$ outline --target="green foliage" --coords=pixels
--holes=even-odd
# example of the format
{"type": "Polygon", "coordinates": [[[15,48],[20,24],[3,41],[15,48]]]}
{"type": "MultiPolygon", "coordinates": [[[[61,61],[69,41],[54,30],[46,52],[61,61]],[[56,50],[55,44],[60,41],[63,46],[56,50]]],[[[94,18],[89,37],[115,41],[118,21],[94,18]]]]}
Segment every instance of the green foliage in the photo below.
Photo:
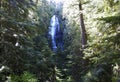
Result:
{"type": "MultiPolygon", "coordinates": [[[[119,75],[118,73],[120,65],[120,38],[120,15],[119,17],[120,11],[119,12],[120,4],[120,0],[82,0],[83,6],[83,12],[78,9],[78,5],[79,0],[66,0],[63,6],[63,10],[64,11],[60,10],[60,17],[63,11],[63,15],[66,19],[64,22],[66,27],[61,29],[64,30],[64,51],[60,52],[58,48],[57,53],[53,53],[49,47],[49,41],[47,38],[49,23],[51,16],[54,14],[55,4],[46,2],[48,0],[1,0],[0,21],[0,81],[4,82],[7,77],[11,75],[12,82],[47,82],[45,81],[54,82],[81,82],[79,81],[88,82],[111,82],[113,79],[113,82],[118,80],[119,75]],[[80,26],[79,17],[80,12],[82,12],[84,16],[84,21],[87,29],[88,43],[88,47],[83,50],[81,44],[81,38],[79,26],[80,26]],[[5,69],[1,71],[3,65],[5,69]],[[23,72],[28,71],[30,72],[23,72]],[[117,69],[116,66],[114,66],[117,65],[117,69]]],[[[62,16],[61,19],[62,21],[62,16]]]]}
{"type": "Polygon", "coordinates": [[[120,26],[120,16],[113,16],[109,17],[101,18],[99,19],[102,20],[106,22],[107,23],[111,23],[113,25],[118,25],[119,24],[120,26]]]}
{"type": "MultiPolygon", "coordinates": [[[[109,82],[111,81],[112,77],[114,77],[112,73],[113,73],[113,68],[109,69],[109,72],[104,68],[111,66],[115,67],[114,66],[116,62],[118,64],[120,60],[120,56],[119,51],[120,53],[120,47],[119,45],[120,41],[119,37],[120,37],[119,27],[120,23],[119,11],[120,5],[120,1],[118,0],[100,0],[102,1],[94,0],[90,0],[90,2],[86,4],[83,4],[83,12],[85,24],[87,29],[88,41],[88,46],[87,48],[83,50],[83,54],[79,53],[82,51],[80,45],[80,40],[77,39],[81,37],[76,35],[80,33],[75,30],[79,24],[78,18],[79,20],[79,11],[77,11],[78,8],[77,1],[71,1],[69,4],[67,1],[67,6],[65,6],[64,11],[65,16],[68,18],[68,28],[72,27],[72,32],[68,31],[72,37],[71,43],[72,42],[74,43],[67,47],[71,50],[70,51],[74,56],[72,59],[76,60],[72,62],[76,63],[72,65],[75,67],[73,67],[74,71],[71,73],[75,73],[72,76],[78,75],[79,78],[83,78],[82,80],[86,82],[109,82]],[[98,68],[96,67],[104,63],[107,63],[107,66],[104,66],[100,68],[98,68]],[[84,60],[88,60],[88,64],[81,64],[85,62],[84,60]],[[101,74],[102,72],[106,73],[103,75],[98,75],[101,74]],[[102,77],[104,78],[100,81],[100,77],[102,77]],[[74,20],[75,21],[75,25],[71,25],[69,24],[74,24],[74,20]],[[76,12],[73,15],[72,11],[76,12]],[[75,38],[73,34],[76,33],[75,38]],[[108,79],[109,79],[109,81],[105,81],[108,79]],[[110,72],[111,73],[110,76],[109,75],[110,72]],[[73,45],[72,46],[72,47],[69,46],[73,45]],[[82,72],[83,74],[83,75],[81,74],[82,72]],[[74,6],[69,6],[72,5],[74,6]]],[[[120,63],[119,65],[118,68],[120,65],[120,63]]],[[[78,82],[80,82],[79,80],[78,82]]]]}
{"type": "Polygon", "coordinates": [[[23,74],[19,76],[17,75],[11,75],[11,82],[38,82],[37,78],[32,74],[28,72],[24,72],[23,74]]]}
{"type": "Polygon", "coordinates": [[[26,56],[27,53],[26,53],[24,48],[27,46],[27,48],[30,47],[31,42],[31,38],[34,36],[33,32],[35,32],[35,28],[36,28],[35,24],[32,23],[32,21],[30,21],[28,15],[29,9],[34,10],[31,8],[35,8],[34,7],[32,3],[34,2],[23,0],[22,2],[18,1],[10,1],[10,2],[6,0],[2,0],[1,3],[1,10],[2,10],[0,14],[1,14],[1,18],[0,23],[1,21],[0,36],[1,34],[0,39],[0,48],[2,51],[0,53],[1,57],[0,55],[0,63],[3,65],[7,65],[11,70],[12,68],[12,71],[20,73],[20,72],[24,70],[24,68],[23,67],[25,62],[26,56]],[[14,68],[17,67],[18,69],[14,68]],[[15,62],[17,63],[14,63],[15,62]]]}
{"type": "Polygon", "coordinates": [[[96,67],[92,67],[90,71],[89,70],[87,74],[86,72],[86,74],[83,78],[83,82],[112,82],[112,80],[108,78],[111,78],[112,71],[110,70],[112,70],[111,66],[110,66],[107,64],[101,64],[99,65],[94,66],[96,67]]]}
{"type": "Polygon", "coordinates": [[[0,71],[0,81],[4,82],[5,81],[7,76],[9,76],[10,72],[11,73],[13,72],[6,66],[1,66],[0,71]]]}
{"type": "MultiPolygon", "coordinates": [[[[109,11],[97,11],[97,17],[96,18],[91,18],[92,20],[91,21],[93,21],[91,22],[92,23],[92,22],[96,22],[95,25],[92,24],[94,26],[90,26],[88,24],[89,28],[88,28],[88,32],[91,34],[89,35],[89,39],[88,39],[89,40],[89,47],[86,50],[84,50],[85,55],[84,56],[85,58],[88,58],[90,61],[92,67],[95,66],[96,67],[97,65],[100,65],[104,63],[110,64],[108,66],[111,66],[112,67],[112,64],[114,67],[115,63],[119,63],[120,57],[119,57],[119,48],[120,46],[119,46],[120,45],[119,42],[120,41],[118,37],[120,36],[119,33],[118,29],[119,29],[119,24],[120,24],[120,22],[119,21],[120,19],[119,19],[120,18],[118,13],[120,12],[118,11],[119,2],[117,2],[118,4],[115,4],[113,5],[114,7],[111,6],[109,5],[106,5],[104,4],[102,5],[103,7],[108,7],[109,8],[109,11]],[[96,30],[96,32],[93,32],[94,29],[96,30]],[[93,27],[94,27],[94,29],[92,30],[93,27]],[[98,20],[95,20],[98,19],[98,20]],[[103,13],[105,13],[103,14],[103,13]],[[101,13],[102,13],[102,14],[101,13]],[[89,29],[90,28],[90,29],[89,29]],[[96,28],[96,29],[95,28],[96,28]],[[93,35],[92,35],[93,34],[93,35]],[[91,38],[92,38],[92,39],[91,38]]],[[[97,69],[97,70],[99,70],[99,71],[93,71],[96,70],[96,68],[93,68],[94,70],[91,71],[91,73],[95,73],[91,75],[98,78],[98,82],[108,82],[108,81],[106,81],[108,78],[110,81],[109,82],[111,82],[112,80],[111,81],[112,77],[115,77],[113,76],[112,72],[113,73],[113,70],[112,70],[113,68],[111,68],[111,70],[108,71],[108,70],[105,70],[105,68],[108,68],[105,66],[102,67],[102,69],[100,70],[100,69],[97,69]],[[100,74],[99,77],[96,75],[96,73],[103,72],[101,70],[103,69],[105,73],[105,75],[104,76],[103,75],[101,76],[100,74]],[[100,80],[99,77],[104,77],[101,79],[101,81],[100,80]],[[109,75],[109,73],[112,73],[110,74],[111,76],[108,76],[109,75]],[[103,67],[105,67],[103,68],[103,67]],[[108,73],[108,74],[107,74],[108,73]]],[[[102,8],[99,5],[97,6],[98,8],[102,8]]],[[[113,4],[109,1],[110,4],[113,4]]],[[[96,14],[96,13],[93,12],[93,14],[96,14]]],[[[88,19],[85,20],[90,21],[88,19]]],[[[108,0],[107,0],[108,1],[108,0]]]]}
{"type": "MultiPolygon", "coordinates": [[[[47,1],[43,0],[41,0],[36,3],[36,2],[32,0],[28,1],[24,0],[20,1],[21,0],[14,0],[10,1],[6,0],[2,0],[1,3],[1,9],[0,13],[1,17],[0,24],[1,24],[0,33],[0,65],[4,65],[8,67],[9,67],[12,72],[12,74],[15,74],[17,79],[18,79],[18,75],[20,75],[24,72],[22,71],[30,71],[30,73],[32,73],[36,74],[37,78],[41,81],[51,80],[53,74],[52,74],[54,70],[54,64],[52,58],[52,53],[48,45],[46,33],[48,29],[47,28],[49,25],[49,20],[52,12],[49,10],[51,9],[47,4],[48,4],[47,1]],[[40,3],[45,4],[47,5],[41,5],[42,4],[40,3]],[[48,19],[47,21],[45,20],[48,19]]],[[[25,76],[24,78],[26,79],[30,77],[33,77],[28,74],[25,74],[29,76],[25,76]]],[[[6,75],[5,78],[10,75],[6,75]]]]}

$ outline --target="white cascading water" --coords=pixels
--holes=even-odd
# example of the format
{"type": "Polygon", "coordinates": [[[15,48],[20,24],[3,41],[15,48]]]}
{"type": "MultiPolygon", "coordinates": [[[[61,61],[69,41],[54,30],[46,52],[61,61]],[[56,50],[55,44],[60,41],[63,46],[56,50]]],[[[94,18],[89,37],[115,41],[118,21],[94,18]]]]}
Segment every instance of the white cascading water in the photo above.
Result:
{"type": "Polygon", "coordinates": [[[60,28],[58,18],[56,15],[53,15],[50,21],[50,27],[49,34],[51,35],[52,43],[52,49],[55,51],[57,49],[57,45],[55,44],[57,44],[55,40],[56,36],[56,32],[59,32],[60,28]]]}

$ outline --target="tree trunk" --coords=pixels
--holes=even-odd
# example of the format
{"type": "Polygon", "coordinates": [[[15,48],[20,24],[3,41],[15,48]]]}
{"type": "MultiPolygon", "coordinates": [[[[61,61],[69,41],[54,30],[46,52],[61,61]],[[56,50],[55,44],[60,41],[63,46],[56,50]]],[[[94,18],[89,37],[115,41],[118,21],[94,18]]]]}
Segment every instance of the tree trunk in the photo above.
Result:
{"type": "MultiPolygon", "coordinates": [[[[82,39],[81,37],[82,41],[82,48],[86,48],[85,47],[87,43],[87,36],[85,27],[84,23],[83,14],[82,12],[80,14],[80,23],[81,33],[82,39]]],[[[82,6],[81,2],[79,2],[79,11],[81,11],[82,11],[82,6]]]]}

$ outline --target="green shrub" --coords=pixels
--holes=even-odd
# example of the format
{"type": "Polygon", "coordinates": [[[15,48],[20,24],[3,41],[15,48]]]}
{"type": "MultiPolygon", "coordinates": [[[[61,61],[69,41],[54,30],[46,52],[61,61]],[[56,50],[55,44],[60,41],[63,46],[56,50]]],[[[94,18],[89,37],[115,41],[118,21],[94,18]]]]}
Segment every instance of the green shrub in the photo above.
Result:
{"type": "Polygon", "coordinates": [[[38,82],[37,78],[32,74],[28,72],[24,72],[23,74],[19,76],[17,75],[11,75],[11,78],[12,82],[38,82]]]}

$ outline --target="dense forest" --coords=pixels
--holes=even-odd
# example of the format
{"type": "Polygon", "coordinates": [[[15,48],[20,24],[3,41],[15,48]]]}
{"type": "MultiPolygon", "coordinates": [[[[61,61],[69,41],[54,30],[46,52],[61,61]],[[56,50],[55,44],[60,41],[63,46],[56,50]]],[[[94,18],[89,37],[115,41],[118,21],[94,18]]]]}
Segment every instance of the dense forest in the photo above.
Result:
{"type": "MultiPolygon", "coordinates": [[[[0,82],[120,82],[120,0],[0,0],[0,82]],[[61,32],[61,36],[56,36],[60,38],[54,39],[57,44],[57,49],[53,50],[52,45],[53,44],[49,32],[50,28],[51,30],[51,19],[54,15],[58,18],[59,28],[61,32]]],[[[55,32],[58,33],[60,32],[55,32]]]]}

